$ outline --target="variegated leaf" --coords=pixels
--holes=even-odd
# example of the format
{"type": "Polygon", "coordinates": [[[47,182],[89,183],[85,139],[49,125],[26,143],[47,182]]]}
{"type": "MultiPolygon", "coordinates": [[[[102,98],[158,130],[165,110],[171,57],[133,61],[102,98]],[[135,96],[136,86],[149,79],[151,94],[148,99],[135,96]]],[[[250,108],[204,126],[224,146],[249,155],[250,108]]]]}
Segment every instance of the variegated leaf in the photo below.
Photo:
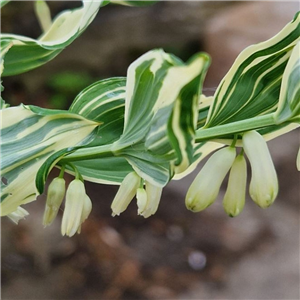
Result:
{"type": "MultiPolygon", "coordinates": [[[[97,130],[97,135],[93,141],[89,144],[87,149],[82,149],[77,153],[91,153],[91,148],[96,149],[95,147],[108,145],[119,139],[123,131],[126,84],[126,78],[109,78],[111,79],[102,80],[93,84],[82,91],[75,99],[69,110],[86,118],[95,121],[103,123],[97,130]]],[[[110,157],[100,158],[91,158],[84,160],[75,160],[71,162],[78,170],[86,181],[108,184],[120,184],[128,173],[132,171],[132,167],[124,157],[114,157],[112,153],[110,157]]],[[[74,174],[72,168],[67,167],[67,172],[74,174]]]]}
{"type": "Polygon", "coordinates": [[[277,123],[281,123],[288,120],[291,120],[296,117],[300,118],[300,41],[294,48],[285,70],[283,74],[282,82],[280,91],[280,95],[278,108],[274,116],[277,123]]]}
{"type": "Polygon", "coordinates": [[[13,43],[13,45],[5,56],[4,69],[3,76],[13,75],[25,72],[40,66],[54,58],[58,54],[75,39],[82,33],[95,17],[101,5],[102,1],[100,0],[90,0],[92,1],[83,0],[83,7],[65,11],[58,15],[53,21],[49,29],[38,39],[34,39],[18,35],[10,34],[1,34],[1,40],[7,43],[13,43]]]}
{"type": "Polygon", "coordinates": [[[43,109],[32,106],[22,106],[12,107],[1,110],[1,173],[2,178],[1,185],[1,214],[6,215],[16,210],[18,206],[33,201],[38,194],[35,184],[36,175],[39,169],[48,158],[55,153],[64,149],[68,152],[72,151],[73,147],[89,143],[95,133],[95,129],[99,124],[72,113],[68,112],[43,109]]]}
{"type": "Polygon", "coordinates": [[[125,100],[126,78],[109,78],[111,79],[102,80],[95,83],[83,90],[75,99],[69,110],[86,118],[94,121],[103,123],[101,127],[98,130],[97,136],[90,146],[98,146],[112,143],[117,140],[121,136],[123,129],[125,100]]]}
{"type": "Polygon", "coordinates": [[[292,22],[287,25],[274,37],[264,42],[249,47],[242,51],[227,74],[221,82],[216,92],[212,106],[211,106],[205,128],[213,127],[222,124],[226,124],[251,118],[273,112],[275,111],[278,105],[279,93],[282,79],[282,75],[284,71],[293,49],[300,39],[300,13],[298,12],[292,22]]]}
{"type": "MultiPolygon", "coordinates": [[[[187,168],[193,160],[194,142],[194,137],[198,114],[198,101],[201,91],[201,87],[204,75],[208,66],[209,60],[208,56],[204,54],[195,55],[186,65],[177,58],[166,53],[161,50],[154,50],[147,53],[134,62],[128,69],[126,91],[124,131],[120,139],[115,142],[112,149],[116,155],[126,155],[125,152],[132,147],[140,143],[145,143],[145,149],[144,151],[147,156],[152,153],[168,160],[177,166],[177,171],[180,172],[187,168]]],[[[157,185],[163,185],[167,183],[172,175],[173,171],[161,171],[166,168],[159,164],[159,168],[161,175],[161,179],[157,181],[157,185]]],[[[136,172],[140,172],[141,176],[147,174],[146,167],[142,170],[135,165],[136,172]]],[[[130,160],[133,165],[136,163],[136,158],[130,160]]]]}

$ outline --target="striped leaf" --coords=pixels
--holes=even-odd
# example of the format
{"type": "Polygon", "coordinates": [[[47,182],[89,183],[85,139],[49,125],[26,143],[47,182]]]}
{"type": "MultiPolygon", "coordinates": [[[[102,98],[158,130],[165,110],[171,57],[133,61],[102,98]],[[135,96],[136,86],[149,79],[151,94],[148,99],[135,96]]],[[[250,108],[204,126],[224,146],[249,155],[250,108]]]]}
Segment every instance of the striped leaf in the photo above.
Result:
{"type": "Polygon", "coordinates": [[[35,186],[36,175],[39,169],[50,156],[59,151],[61,156],[68,152],[72,151],[73,147],[88,144],[95,134],[95,129],[99,124],[72,113],[68,112],[43,109],[32,106],[22,106],[12,107],[1,110],[1,138],[2,142],[1,149],[1,174],[2,178],[1,185],[1,214],[6,215],[16,210],[18,206],[33,201],[39,193],[35,186]]]}
{"type": "MultiPolygon", "coordinates": [[[[114,142],[119,139],[123,131],[125,102],[126,84],[126,78],[109,78],[111,79],[102,80],[95,83],[83,90],[75,99],[69,110],[86,118],[103,124],[98,128],[96,138],[87,146],[90,148],[109,144],[114,142]]],[[[132,172],[132,167],[124,157],[114,157],[111,152],[111,157],[86,159],[87,160],[77,160],[72,162],[81,174],[85,180],[98,183],[109,184],[120,184],[128,173],[132,172]]],[[[67,172],[74,174],[74,172],[71,168],[67,167],[67,172]]]]}
{"type": "Polygon", "coordinates": [[[123,131],[124,115],[126,84],[126,78],[111,78],[96,82],[85,89],[76,97],[69,109],[72,112],[94,121],[103,123],[98,130],[97,136],[90,146],[97,146],[112,143],[119,139],[123,131]]]}
{"type": "Polygon", "coordinates": [[[294,48],[285,70],[283,74],[282,82],[280,91],[280,95],[278,108],[275,114],[275,119],[278,124],[296,117],[300,118],[300,41],[294,48]]]}
{"type": "Polygon", "coordinates": [[[13,45],[5,56],[4,69],[3,76],[8,76],[22,73],[28,71],[44,64],[52,59],[81,34],[95,17],[101,5],[102,1],[100,0],[93,0],[89,1],[83,0],[83,7],[70,10],[67,10],[58,15],[53,21],[50,28],[38,39],[34,39],[18,35],[10,34],[1,34],[1,40],[6,43],[13,43],[13,45]]]}
{"type": "Polygon", "coordinates": [[[277,109],[280,89],[283,74],[293,49],[300,39],[300,13],[297,13],[292,22],[287,25],[275,36],[267,41],[249,47],[242,51],[227,74],[221,82],[216,92],[212,106],[211,106],[205,128],[213,127],[222,124],[226,124],[251,118],[273,112],[277,109]]]}
{"type": "Polygon", "coordinates": [[[144,176],[149,172],[148,177],[155,181],[159,185],[165,185],[171,178],[173,172],[182,172],[193,162],[194,148],[194,138],[198,115],[198,102],[203,79],[209,63],[209,57],[204,54],[198,54],[185,64],[177,58],[166,53],[161,50],[153,50],[142,56],[129,67],[127,79],[126,90],[124,131],[120,139],[114,143],[112,149],[116,155],[120,156],[124,155],[140,175],[144,176]],[[157,164],[157,171],[160,175],[153,176],[153,166],[151,173],[148,165],[146,168],[145,158],[137,157],[132,153],[129,157],[127,152],[140,143],[145,144],[144,153],[146,157],[155,155],[172,163],[167,171],[165,164],[157,164]],[[137,160],[143,161],[137,168],[137,160]]]}

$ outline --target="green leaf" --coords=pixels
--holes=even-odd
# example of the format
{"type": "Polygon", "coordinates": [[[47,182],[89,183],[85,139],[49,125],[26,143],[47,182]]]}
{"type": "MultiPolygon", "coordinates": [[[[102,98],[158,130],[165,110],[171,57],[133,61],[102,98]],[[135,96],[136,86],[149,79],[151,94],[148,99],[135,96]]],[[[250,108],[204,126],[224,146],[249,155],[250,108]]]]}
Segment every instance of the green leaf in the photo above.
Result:
{"type": "MultiPolygon", "coordinates": [[[[84,179],[85,180],[92,182],[104,184],[117,185],[121,184],[121,183],[127,174],[133,171],[132,167],[124,157],[107,157],[103,158],[97,158],[93,159],[76,161],[72,162],[72,163],[78,170],[84,179]]],[[[74,170],[68,166],[66,172],[74,175],[74,170]]]]}
{"type": "Polygon", "coordinates": [[[46,1],[41,0],[37,0],[34,4],[35,12],[41,27],[43,31],[44,32],[48,31],[51,27],[52,23],[51,17],[51,13],[46,1]]]}
{"type": "MultiPolygon", "coordinates": [[[[64,111],[56,111],[44,109],[32,106],[22,106],[12,107],[1,110],[1,138],[2,142],[1,147],[1,174],[2,178],[1,187],[1,214],[6,215],[16,210],[18,206],[33,201],[38,194],[35,185],[36,175],[39,169],[49,157],[58,151],[63,150],[61,157],[65,153],[63,149],[72,150],[74,146],[78,146],[86,144],[93,138],[95,129],[99,124],[72,113],[64,111]]],[[[45,177],[40,180],[44,181],[45,177]]]]}
{"type": "MultiPolygon", "coordinates": [[[[101,5],[102,1],[100,0],[92,0],[90,1],[83,1],[83,7],[64,11],[55,18],[52,23],[50,28],[38,39],[34,39],[18,35],[10,34],[1,34],[1,40],[6,43],[13,43],[13,45],[6,55],[5,57],[3,77],[22,73],[28,71],[44,64],[52,59],[62,51],[67,46],[71,43],[82,33],[95,17],[101,5]]],[[[2,50],[2,42],[1,44],[1,52],[2,50]]]]}
{"type": "MultiPolygon", "coordinates": [[[[114,142],[119,139],[123,131],[125,102],[126,82],[126,78],[112,78],[99,81],[84,89],[74,100],[69,110],[86,118],[103,124],[98,128],[96,138],[86,147],[95,147],[109,144],[114,142]]],[[[124,157],[114,157],[111,152],[112,157],[96,158],[85,160],[73,161],[72,163],[79,171],[85,180],[93,182],[108,184],[120,184],[128,173],[132,172],[132,167],[124,157]]],[[[67,167],[67,172],[74,174],[72,168],[67,167]]]]}
{"type": "Polygon", "coordinates": [[[13,42],[5,40],[1,40],[0,43],[1,52],[0,53],[0,75],[2,75],[4,68],[4,59],[5,55],[8,51],[13,45],[13,42]]]}
{"type": "Polygon", "coordinates": [[[120,139],[113,144],[112,150],[116,156],[126,156],[133,167],[141,176],[152,178],[160,186],[167,183],[174,172],[182,172],[193,162],[194,150],[194,138],[198,115],[198,105],[203,79],[209,64],[209,57],[205,54],[197,54],[185,64],[177,58],[158,49],[147,53],[130,65],[128,72],[126,90],[124,131],[120,139]],[[157,172],[155,176],[153,168],[145,165],[145,159],[128,157],[127,151],[140,143],[145,144],[145,150],[140,150],[148,155],[152,152],[152,160],[154,155],[166,159],[170,163],[168,172],[163,165],[157,164],[157,172]],[[141,163],[137,163],[141,159],[141,163]]]}
{"type": "Polygon", "coordinates": [[[195,145],[195,149],[193,159],[193,161],[187,169],[180,173],[175,174],[173,178],[175,180],[179,180],[183,178],[195,170],[197,166],[200,162],[202,160],[208,155],[214,151],[224,146],[224,144],[223,143],[213,142],[202,142],[195,145]]]}
{"type": "Polygon", "coordinates": [[[280,93],[278,109],[277,110],[274,117],[277,123],[281,123],[295,117],[299,118],[300,114],[300,41],[294,48],[283,75],[280,93]]]}
{"type": "Polygon", "coordinates": [[[97,137],[90,146],[97,146],[112,143],[119,139],[123,130],[125,100],[126,78],[111,78],[109,79],[99,81],[91,85],[82,91],[75,99],[69,110],[86,118],[91,120],[103,123],[101,127],[98,130],[97,137]]]}
{"type": "Polygon", "coordinates": [[[213,127],[222,124],[226,124],[255,117],[273,112],[277,109],[282,76],[293,49],[300,39],[300,13],[297,13],[293,21],[287,25],[275,36],[267,41],[249,47],[242,51],[227,74],[221,82],[216,92],[212,106],[211,106],[205,128],[213,127]]]}

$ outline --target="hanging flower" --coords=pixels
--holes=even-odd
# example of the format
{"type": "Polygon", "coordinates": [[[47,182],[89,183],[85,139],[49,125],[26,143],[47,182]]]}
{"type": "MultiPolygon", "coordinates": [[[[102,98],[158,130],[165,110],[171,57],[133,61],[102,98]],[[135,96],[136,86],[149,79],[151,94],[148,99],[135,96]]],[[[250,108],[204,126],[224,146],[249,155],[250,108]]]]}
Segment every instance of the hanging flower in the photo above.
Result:
{"type": "Polygon", "coordinates": [[[65,209],[63,215],[62,221],[61,230],[62,235],[66,235],[70,237],[74,235],[78,230],[80,233],[80,227],[82,223],[87,217],[90,211],[91,206],[90,199],[86,196],[84,185],[82,181],[78,179],[74,179],[70,184],[67,190],[66,196],[65,209]]]}
{"type": "Polygon", "coordinates": [[[146,181],[146,201],[147,199],[146,205],[143,206],[143,209],[140,208],[140,210],[139,214],[143,216],[145,218],[147,218],[156,213],[161,197],[162,192],[162,188],[154,185],[149,182],[146,181]]]}
{"type": "Polygon", "coordinates": [[[271,156],[266,142],[262,136],[258,132],[254,131],[248,131],[243,136],[243,147],[245,152],[249,159],[251,167],[252,173],[249,192],[251,197],[257,205],[263,208],[270,206],[274,201],[278,193],[278,181],[277,176],[271,156]]]}
{"type": "Polygon", "coordinates": [[[246,161],[243,155],[238,155],[235,159],[230,172],[228,184],[226,192],[223,201],[223,206],[225,211],[229,216],[234,217],[238,215],[243,210],[245,202],[246,185],[247,179],[247,166],[246,161]]]}
{"type": "Polygon", "coordinates": [[[64,198],[65,192],[65,180],[62,178],[58,177],[53,179],[48,188],[47,196],[46,205],[43,218],[43,224],[45,227],[50,225],[53,221],[57,215],[59,209],[61,205],[64,198]]]}
{"type": "Polygon", "coordinates": [[[196,212],[202,211],[213,203],[217,197],[222,183],[225,177],[233,163],[236,153],[235,148],[231,147],[226,147],[214,153],[209,159],[199,173],[191,185],[187,193],[186,198],[186,205],[189,210],[196,212]]]}
{"type": "Polygon", "coordinates": [[[135,172],[131,172],[126,176],[121,184],[119,189],[112,203],[111,208],[113,212],[112,214],[113,216],[118,215],[124,211],[125,211],[128,206],[136,194],[136,193],[141,181],[141,178],[135,172]]]}
{"type": "Polygon", "coordinates": [[[19,224],[17,223],[22,219],[23,219],[28,215],[30,214],[25,210],[25,209],[20,206],[15,211],[7,215],[15,224],[19,224]]]}

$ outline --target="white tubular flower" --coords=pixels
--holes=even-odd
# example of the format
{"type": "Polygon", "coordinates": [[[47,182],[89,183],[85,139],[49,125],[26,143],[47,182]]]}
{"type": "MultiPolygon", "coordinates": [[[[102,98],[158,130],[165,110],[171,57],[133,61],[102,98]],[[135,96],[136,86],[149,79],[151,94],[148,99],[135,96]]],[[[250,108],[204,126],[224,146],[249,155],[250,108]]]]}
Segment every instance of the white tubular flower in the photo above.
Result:
{"type": "Polygon", "coordinates": [[[58,177],[53,179],[48,188],[47,196],[46,205],[43,218],[43,224],[45,227],[51,224],[57,215],[59,209],[61,205],[64,198],[65,192],[65,180],[62,178],[58,177]]]}
{"type": "Polygon", "coordinates": [[[15,211],[7,215],[15,224],[19,224],[17,223],[22,219],[23,219],[28,215],[30,214],[26,211],[26,210],[19,206],[15,211]]]}
{"type": "Polygon", "coordinates": [[[263,208],[266,208],[271,205],[274,201],[278,193],[278,183],[277,176],[271,156],[269,152],[267,144],[263,137],[259,133],[255,131],[248,131],[243,136],[243,144],[244,150],[250,162],[252,173],[249,192],[251,197],[257,205],[263,208]]]}
{"type": "Polygon", "coordinates": [[[300,148],[299,148],[296,161],[297,170],[300,171],[300,148]]]}
{"type": "Polygon", "coordinates": [[[147,204],[147,194],[144,188],[138,188],[137,191],[136,196],[137,200],[138,212],[139,216],[145,209],[147,204]]]}
{"type": "Polygon", "coordinates": [[[154,185],[146,181],[146,195],[147,199],[146,205],[145,205],[143,210],[140,210],[139,214],[143,216],[145,218],[147,218],[154,214],[157,211],[158,207],[161,197],[162,192],[162,188],[154,185]]]}
{"type": "Polygon", "coordinates": [[[222,183],[225,177],[229,170],[232,165],[235,158],[236,154],[235,148],[231,147],[226,147],[214,153],[208,160],[197,176],[194,180],[189,189],[186,196],[185,202],[188,209],[194,212],[198,212],[203,210],[209,206],[214,202],[217,197],[222,183]]]}
{"type": "Polygon", "coordinates": [[[238,215],[243,209],[245,204],[246,184],[247,180],[247,166],[246,161],[243,155],[238,155],[235,159],[230,172],[228,184],[226,192],[223,201],[223,206],[225,211],[230,217],[234,217],[238,215]]]}
{"type": "Polygon", "coordinates": [[[82,181],[78,179],[74,179],[70,184],[67,190],[66,196],[65,207],[62,220],[61,231],[62,235],[66,235],[70,237],[74,235],[78,230],[81,224],[82,217],[82,213],[83,213],[86,196],[84,185],[82,181]]]}
{"type": "Polygon", "coordinates": [[[134,197],[140,184],[140,182],[141,178],[135,172],[131,172],[126,176],[121,184],[119,189],[112,203],[111,208],[113,212],[112,214],[113,216],[118,215],[124,211],[125,211],[128,206],[134,197]]]}

